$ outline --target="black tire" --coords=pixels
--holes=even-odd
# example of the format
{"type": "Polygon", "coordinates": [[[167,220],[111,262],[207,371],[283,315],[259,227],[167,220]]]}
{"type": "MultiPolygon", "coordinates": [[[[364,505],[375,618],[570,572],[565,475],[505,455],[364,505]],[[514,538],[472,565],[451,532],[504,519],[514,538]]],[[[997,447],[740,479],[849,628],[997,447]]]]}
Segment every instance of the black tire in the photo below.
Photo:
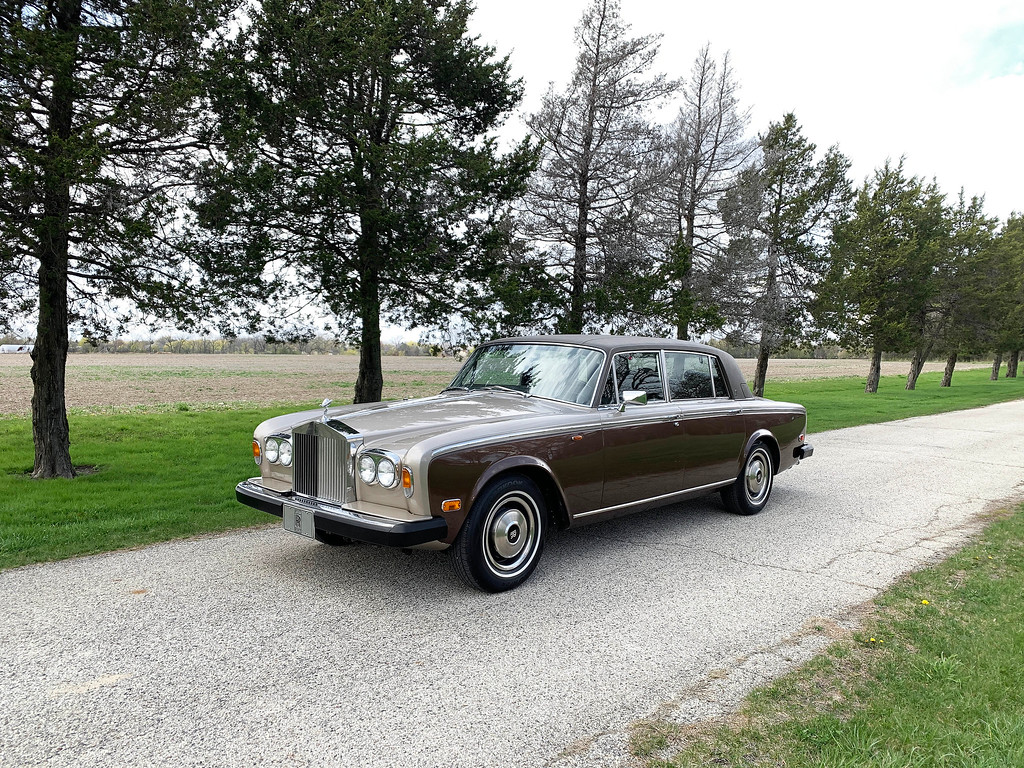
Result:
{"type": "Polygon", "coordinates": [[[465,584],[478,590],[495,593],[515,588],[531,575],[541,558],[548,519],[548,510],[542,493],[533,481],[523,475],[507,475],[489,484],[475,501],[469,515],[449,551],[453,570],[465,584]]]}
{"type": "Polygon", "coordinates": [[[721,490],[721,496],[726,507],[730,512],[740,515],[753,515],[761,511],[766,505],[772,489],[774,476],[774,468],[770,448],[763,442],[756,442],[744,462],[743,468],[734,483],[721,490]]]}

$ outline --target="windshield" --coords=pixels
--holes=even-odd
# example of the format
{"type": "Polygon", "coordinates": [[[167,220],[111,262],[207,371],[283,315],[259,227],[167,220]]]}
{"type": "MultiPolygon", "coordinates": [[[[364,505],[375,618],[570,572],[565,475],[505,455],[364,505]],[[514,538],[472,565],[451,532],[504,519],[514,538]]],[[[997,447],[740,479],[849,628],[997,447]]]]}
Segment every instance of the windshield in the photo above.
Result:
{"type": "Polygon", "coordinates": [[[583,405],[591,405],[604,358],[603,353],[595,350],[569,346],[534,344],[498,344],[478,348],[470,357],[452,382],[451,387],[475,390],[491,387],[583,405]]]}

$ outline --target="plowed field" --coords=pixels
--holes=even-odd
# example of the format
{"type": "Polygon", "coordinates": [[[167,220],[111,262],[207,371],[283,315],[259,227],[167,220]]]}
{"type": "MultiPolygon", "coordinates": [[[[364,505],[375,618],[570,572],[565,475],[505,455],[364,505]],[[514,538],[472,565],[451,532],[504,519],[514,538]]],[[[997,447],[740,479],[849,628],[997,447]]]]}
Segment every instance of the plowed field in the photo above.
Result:
{"type": "MultiPolygon", "coordinates": [[[[356,355],[324,355],[78,354],[69,357],[67,367],[67,404],[70,409],[100,411],[179,407],[219,407],[289,403],[314,406],[327,396],[340,403],[351,399],[359,365],[356,355]]],[[[415,397],[436,393],[450,382],[461,363],[451,358],[423,357],[384,357],[384,399],[415,397]]],[[[25,354],[0,354],[0,414],[27,415],[30,411],[32,388],[29,372],[32,360],[25,354]]],[[[868,360],[805,360],[779,359],[770,362],[769,379],[805,379],[848,376],[867,376],[868,360]]],[[[884,362],[882,375],[906,374],[908,362],[884,362]]],[[[749,381],[753,377],[754,359],[738,361],[749,381]]],[[[928,363],[925,370],[942,370],[943,363],[928,363]]],[[[986,364],[958,364],[958,369],[986,366],[986,364]]]]}

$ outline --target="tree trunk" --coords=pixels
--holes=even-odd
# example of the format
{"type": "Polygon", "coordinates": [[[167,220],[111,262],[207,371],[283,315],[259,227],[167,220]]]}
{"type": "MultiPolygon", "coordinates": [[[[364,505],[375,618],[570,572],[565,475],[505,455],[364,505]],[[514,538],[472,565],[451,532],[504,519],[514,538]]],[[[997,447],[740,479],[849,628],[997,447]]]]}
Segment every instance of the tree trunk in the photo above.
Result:
{"type": "Polygon", "coordinates": [[[1007,362],[1007,367],[1005,375],[1006,378],[1016,378],[1017,376],[1018,365],[1020,356],[1020,350],[1015,350],[1011,352],[1007,362]]]}
{"type": "Polygon", "coordinates": [[[1002,352],[997,352],[993,363],[992,370],[990,377],[990,380],[994,381],[998,380],[999,376],[999,371],[1001,366],[1002,358],[1002,352]]]}
{"type": "Polygon", "coordinates": [[[958,353],[955,351],[948,356],[940,387],[950,387],[954,370],[958,357],[958,353]]]}
{"type": "Polygon", "coordinates": [[[880,377],[880,369],[882,350],[876,345],[873,349],[865,390],[865,393],[877,393],[878,385],[880,377]]]}
{"type": "Polygon", "coordinates": [[[759,348],[756,366],[753,388],[753,394],[758,397],[763,397],[764,388],[769,361],[769,349],[763,342],[759,348]]]}
{"type": "Polygon", "coordinates": [[[39,289],[39,312],[31,373],[33,385],[32,408],[33,438],[35,451],[32,478],[64,477],[73,478],[75,474],[70,455],[70,444],[65,395],[65,373],[68,348],[68,299],[67,288],[70,216],[70,175],[73,171],[74,160],[68,156],[74,109],[73,52],[77,45],[77,34],[81,21],[81,3],[64,1],[56,4],[55,23],[65,54],[56,58],[58,68],[52,73],[53,89],[49,105],[49,141],[43,157],[43,212],[38,229],[39,289]]]}
{"type": "Polygon", "coordinates": [[[690,328],[693,317],[694,300],[691,285],[692,261],[690,257],[691,251],[681,235],[676,241],[673,248],[673,270],[678,283],[673,302],[676,318],[676,338],[680,340],[688,340],[690,336],[690,328]]]}
{"type": "Polygon", "coordinates": [[[377,402],[381,400],[383,383],[381,350],[380,309],[379,289],[375,270],[370,269],[365,272],[360,284],[361,314],[362,327],[361,331],[359,365],[353,403],[377,402]]]}
{"type": "Polygon", "coordinates": [[[905,389],[913,391],[916,387],[916,383],[933,345],[929,344],[924,347],[919,347],[915,348],[914,355],[912,359],[905,389]]]}

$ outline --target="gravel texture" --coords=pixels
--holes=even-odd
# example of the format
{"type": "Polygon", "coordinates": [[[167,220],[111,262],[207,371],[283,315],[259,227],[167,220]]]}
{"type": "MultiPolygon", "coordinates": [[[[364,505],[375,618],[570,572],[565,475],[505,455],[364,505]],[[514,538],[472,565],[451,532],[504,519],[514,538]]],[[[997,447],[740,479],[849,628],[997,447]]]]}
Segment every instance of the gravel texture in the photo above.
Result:
{"type": "Polygon", "coordinates": [[[654,714],[686,723],[729,711],[749,689],[807,658],[829,641],[811,627],[850,624],[858,606],[902,574],[938,558],[976,530],[979,516],[1000,500],[1024,496],[1024,400],[974,410],[811,435],[815,456],[779,477],[767,511],[749,519],[726,514],[715,497],[551,536],[538,572],[519,590],[495,596],[468,591],[452,577],[444,555],[360,546],[333,548],[305,540],[274,527],[14,570],[0,574],[0,764],[14,766],[424,766],[589,768],[628,765],[628,724],[654,714]]]}

